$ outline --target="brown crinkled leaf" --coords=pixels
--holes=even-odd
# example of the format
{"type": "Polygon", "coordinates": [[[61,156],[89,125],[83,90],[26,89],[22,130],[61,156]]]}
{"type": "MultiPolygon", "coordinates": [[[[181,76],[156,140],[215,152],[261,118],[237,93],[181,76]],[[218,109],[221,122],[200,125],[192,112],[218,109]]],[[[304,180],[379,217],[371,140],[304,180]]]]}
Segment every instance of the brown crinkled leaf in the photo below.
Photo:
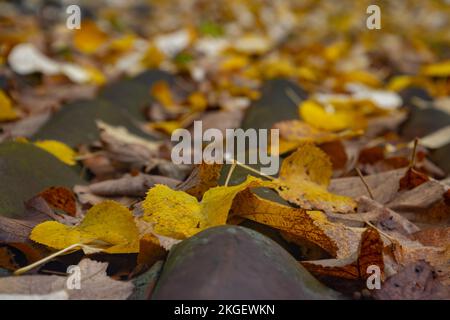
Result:
{"type": "Polygon", "coordinates": [[[436,269],[436,274],[443,283],[450,286],[450,248],[449,244],[444,247],[424,246],[419,241],[403,240],[400,241],[396,242],[391,246],[392,249],[391,253],[399,266],[404,266],[408,264],[416,262],[419,260],[423,260],[427,262],[436,269]]]}
{"type": "Polygon", "coordinates": [[[76,216],[76,202],[74,193],[70,190],[64,187],[50,187],[40,193],[39,192],[39,196],[43,198],[50,206],[56,209],[59,209],[67,213],[71,216],[76,216]]]}
{"type": "Polygon", "coordinates": [[[67,290],[67,277],[53,275],[49,276],[43,275],[26,275],[18,277],[8,277],[0,278],[0,293],[27,295],[37,295],[50,294],[56,291],[65,290],[69,296],[69,300],[89,300],[93,299],[100,300],[114,300],[125,299],[132,293],[133,287],[133,283],[114,280],[107,276],[106,271],[108,264],[87,259],[83,259],[79,264],[81,275],[81,290],[67,290]]]}
{"type": "Polygon", "coordinates": [[[89,190],[96,195],[106,197],[118,197],[122,196],[135,197],[143,197],[149,189],[157,184],[163,184],[173,188],[180,183],[180,181],[162,176],[139,173],[139,174],[135,176],[128,174],[126,174],[122,177],[118,179],[108,180],[89,185],[89,190]]]}
{"type": "Polygon", "coordinates": [[[377,265],[380,269],[382,278],[384,273],[383,248],[383,242],[378,232],[372,228],[368,228],[363,233],[361,237],[361,241],[358,254],[356,258],[351,257],[344,259],[333,259],[301,262],[311,273],[330,286],[338,288],[342,290],[352,292],[356,290],[360,290],[365,287],[367,278],[372,274],[367,272],[369,266],[377,265]]]}
{"type": "Polygon", "coordinates": [[[414,189],[416,187],[428,181],[429,181],[429,177],[425,174],[413,168],[409,168],[403,177],[400,179],[399,184],[399,191],[408,190],[414,189]]]}
{"type": "Polygon", "coordinates": [[[356,252],[361,235],[361,229],[347,227],[339,223],[331,223],[322,212],[316,211],[309,211],[299,208],[292,208],[258,197],[249,190],[245,190],[237,195],[233,205],[233,212],[238,216],[261,223],[286,232],[295,237],[306,239],[316,244],[332,255],[341,258],[347,257],[356,252]]]}
{"type": "MultiPolygon", "coordinates": [[[[399,184],[399,181],[407,169],[398,169],[390,171],[372,175],[365,176],[364,179],[368,185],[376,201],[382,204],[385,204],[394,198],[397,192],[399,184]]],[[[338,194],[350,197],[355,199],[361,196],[369,196],[368,192],[364,184],[361,180],[361,178],[356,176],[357,177],[349,177],[334,179],[332,179],[329,187],[329,191],[338,194]]]]}
{"type": "Polygon", "coordinates": [[[176,190],[184,191],[200,200],[205,192],[211,188],[218,186],[218,179],[219,179],[222,167],[222,164],[211,164],[203,163],[195,167],[187,179],[176,187],[176,190]]]}
{"type": "Polygon", "coordinates": [[[450,226],[450,206],[446,202],[445,195],[449,187],[437,181],[432,180],[422,184],[415,188],[398,194],[396,198],[389,202],[386,206],[393,210],[394,210],[415,223],[432,224],[439,224],[443,226],[450,226]]]}
{"type": "Polygon", "coordinates": [[[419,231],[419,228],[413,223],[394,211],[371,199],[367,197],[363,196],[358,199],[358,211],[365,212],[359,214],[367,214],[372,216],[367,219],[372,222],[379,228],[383,231],[394,236],[398,236],[399,235],[408,237],[415,232],[419,231]]]}
{"type": "Polygon", "coordinates": [[[349,197],[337,195],[327,191],[332,173],[332,165],[328,156],[320,149],[309,143],[303,143],[297,150],[284,160],[281,166],[279,175],[277,192],[286,200],[308,210],[322,210],[330,212],[337,212],[344,213],[353,212],[356,206],[355,201],[349,197]]]}
{"type": "Polygon", "coordinates": [[[127,129],[123,127],[113,127],[101,121],[96,121],[100,132],[100,139],[106,155],[116,168],[121,169],[138,169],[145,168],[149,170],[157,165],[158,161],[159,149],[160,143],[152,142],[129,133],[127,129]]]}
{"type": "Polygon", "coordinates": [[[413,300],[450,299],[450,291],[448,286],[445,286],[437,279],[434,268],[424,261],[417,261],[409,264],[402,269],[396,274],[386,280],[382,285],[381,289],[374,291],[373,296],[375,299],[384,300],[413,300]]]}
{"type": "Polygon", "coordinates": [[[450,227],[442,228],[437,227],[418,231],[413,234],[414,240],[417,240],[426,246],[444,247],[450,244],[450,227]]]}

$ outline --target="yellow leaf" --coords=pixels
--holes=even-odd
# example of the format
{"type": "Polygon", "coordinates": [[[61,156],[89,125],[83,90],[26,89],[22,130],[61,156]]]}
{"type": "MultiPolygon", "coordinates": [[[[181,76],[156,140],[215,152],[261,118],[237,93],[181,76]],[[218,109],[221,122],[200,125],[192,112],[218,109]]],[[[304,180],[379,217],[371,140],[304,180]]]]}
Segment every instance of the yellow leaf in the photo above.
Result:
{"type": "Polygon", "coordinates": [[[63,249],[71,245],[78,243],[82,243],[87,244],[93,241],[102,241],[110,246],[103,252],[110,253],[134,253],[139,251],[139,232],[134,220],[132,213],[124,206],[116,202],[109,200],[98,204],[89,209],[81,223],[76,226],[68,226],[55,221],[47,221],[36,226],[31,232],[30,239],[55,249],[63,249]]]}
{"type": "Polygon", "coordinates": [[[188,102],[191,109],[197,111],[201,111],[205,110],[208,104],[208,102],[204,94],[200,92],[195,92],[191,94],[190,94],[188,98],[188,102]]]}
{"type": "Polygon", "coordinates": [[[75,31],[73,42],[75,48],[83,53],[90,54],[94,53],[109,39],[106,33],[99,29],[95,22],[88,20],[83,22],[80,29],[75,31]]]}
{"type": "Polygon", "coordinates": [[[310,143],[302,143],[296,151],[284,160],[281,166],[278,180],[279,186],[277,190],[280,195],[289,202],[294,203],[305,209],[312,210],[321,210],[335,212],[345,213],[354,211],[356,204],[354,200],[348,197],[333,194],[327,191],[332,173],[332,165],[330,159],[322,150],[310,143]]]}
{"type": "Polygon", "coordinates": [[[220,65],[220,70],[223,71],[233,71],[238,70],[248,65],[249,61],[247,57],[243,55],[235,55],[225,59],[220,65]]]}
{"type": "Polygon", "coordinates": [[[0,121],[7,121],[16,119],[18,117],[12,106],[12,103],[8,96],[4,93],[4,91],[0,89],[0,121]]]}
{"type": "Polygon", "coordinates": [[[161,80],[152,85],[150,94],[163,106],[167,108],[171,108],[171,107],[175,106],[175,102],[171,92],[169,86],[166,81],[162,80],[161,80]]]}
{"type": "Polygon", "coordinates": [[[450,75],[450,60],[449,60],[438,63],[436,63],[425,66],[422,68],[421,73],[427,76],[434,77],[449,77],[450,75]]]}
{"type": "Polygon", "coordinates": [[[293,241],[297,238],[305,239],[318,245],[333,256],[342,258],[350,256],[357,251],[362,230],[348,227],[342,224],[330,222],[324,213],[319,211],[310,211],[300,208],[293,208],[261,198],[256,195],[249,190],[246,190],[238,194],[234,202],[232,211],[236,214],[232,217],[243,217],[288,233],[290,239],[293,241]]]}
{"type": "Polygon", "coordinates": [[[38,147],[52,154],[56,157],[61,161],[69,165],[75,165],[76,163],[75,157],[77,154],[75,151],[65,144],[61,142],[54,140],[44,140],[33,143],[38,147]]]}
{"type": "Polygon", "coordinates": [[[221,186],[210,189],[204,193],[201,203],[194,197],[182,191],[175,191],[164,185],[158,185],[149,190],[145,199],[142,204],[144,211],[143,220],[154,224],[154,232],[161,235],[179,239],[189,237],[209,227],[225,224],[235,195],[247,188],[271,185],[271,182],[266,182],[249,175],[246,181],[236,186],[221,186]]]}
{"type": "Polygon", "coordinates": [[[400,91],[410,86],[414,83],[414,77],[405,75],[400,75],[402,76],[396,76],[392,78],[389,82],[387,86],[387,89],[393,91],[400,91]]]}
{"type": "Polygon", "coordinates": [[[299,108],[300,117],[308,124],[319,129],[334,131],[338,131],[346,129],[362,129],[365,125],[365,118],[353,110],[327,110],[320,104],[314,101],[307,100],[300,104],[299,108]]]}
{"type": "Polygon", "coordinates": [[[142,59],[142,64],[146,67],[150,69],[159,67],[160,64],[164,61],[165,57],[165,56],[155,45],[151,45],[148,49],[143,58],[142,59]]]}

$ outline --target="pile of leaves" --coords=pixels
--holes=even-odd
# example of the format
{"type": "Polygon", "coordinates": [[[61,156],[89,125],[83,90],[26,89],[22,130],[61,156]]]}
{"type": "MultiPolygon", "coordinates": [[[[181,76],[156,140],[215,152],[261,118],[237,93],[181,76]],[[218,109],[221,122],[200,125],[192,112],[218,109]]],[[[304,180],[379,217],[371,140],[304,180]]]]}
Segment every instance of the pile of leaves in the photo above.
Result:
{"type": "Polygon", "coordinates": [[[5,197],[0,198],[0,298],[97,299],[142,299],[142,276],[151,277],[174,245],[208,228],[224,224],[243,225],[268,231],[314,276],[328,286],[356,299],[448,299],[450,280],[450,193],[449,189],[450,103],[450,9],[444,1],[403,1],[382,4],[382,30],[368,30],[365,26],[368,1],[203,1],[167,1],[127,1],[111,6],[80,0],[83,13],[81,30],[70,30],[65,27],[65,10],[61,5],[46,1],[0,2],[0,174],[5,197]],[[279,129],[281,166],[277,177],[262,175],[257,166],[208,164],[178,166],[171,161],[171,135],[178,127],[193,130],[193,121],[201,120],[205,129],[256,128],[279,129]],[[23,166],[37,168],[31,164],[37,155],[51,157],[58,167],[38,168],[26,178],[17,178],[24,169],[10,169],[22,162],[12,156],[14,150],[26,150],[32,155],[23,166]],[[68,265],[78,265],[88,277],[81,292],[65,290],[68,265]],[[382,289],[367,291],[368,267],[375,265],[382,271],[382,289]],[[11,204],[9,193],[22,199],[11,204]]]}

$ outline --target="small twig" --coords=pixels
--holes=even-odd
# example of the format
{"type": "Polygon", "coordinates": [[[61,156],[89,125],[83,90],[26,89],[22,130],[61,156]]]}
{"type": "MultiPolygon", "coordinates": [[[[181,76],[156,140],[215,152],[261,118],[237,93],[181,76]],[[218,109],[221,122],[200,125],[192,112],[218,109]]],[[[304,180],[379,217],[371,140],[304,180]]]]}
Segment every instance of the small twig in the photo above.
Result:
{"type": "Polygon", "coordinates": [[[86,154],[79,155],[74,157],[75,160],[77,161],[84,160],[100,155],[104,153],[104,151],[102,150],[99,151],[86,153],[86,154]]]}
{"type": "Polygon", "coordinates": [[[42,273],[55,275],[66,276],[68,275],[68,273],[62,272],[51,270],[45,270],[41,269],[40,272],[42,273]]]}
{"type": "Polygon", "coordinates": [[[285,91],[290,100],[296,105],[298,106],[302,101],[301,97],[291,88],[287,88],[285,91]]]}
{"type": "Polygon", "coordinates": [[[239,162],[237,160],[231,159],[236,165],[246,169],[250,171],[266,178],[270,180],[275,180],[275,178],[271,176],[265,174],[260,171],[253,168],[249,166],[239,162]]]}
{"type": "MultiPolygon", "coordinates": [[[[385,233],[374,225],[368,220],[363,216],[362,217],[363,221],[369,226],[373,228],[378,231],[381,235],[385,236],[387,239],[393,243],[396,240],[394,239],[385,233]]],[[[373,195],[369,186],[365,180],[359,168],[355,168],[360,178],[367,190],[372,200],[375,200],[373,195]]]]}
{"type": "Polygon", "coordinates": [[[366,189],[369,194],[369,195],[372,200],[376,200],[375,199],[373,195],[369,186],[365,180],[360,170],[358,169],[360,168],[355,168],[357,173],[358,173],[359,176],[366,189]]]}
{"type": "Polygon", "coordinates": [[[234,161],[230,168],[227,175],[225,183],[225,186],[228,186],[230,180],[233,172],[235,170],[237,163],[235,162],[234,161]]]}
{"type": "Polygon", "coordinates": [[[80,247],[84,245],[83,244],[77,243],[54,253],[25,267],[18,269],[12,274],[17,275],[19,275],[24,273],[48,261],[54,258],[67,252],[80,247]]]}
{"type": "Polygon", "coordinates": [[[409,169],[410,167],[411,169],[415,167],[416,157],[416,153],[419,139],[415,137],[413,149],[409,165],[409,169]]]}

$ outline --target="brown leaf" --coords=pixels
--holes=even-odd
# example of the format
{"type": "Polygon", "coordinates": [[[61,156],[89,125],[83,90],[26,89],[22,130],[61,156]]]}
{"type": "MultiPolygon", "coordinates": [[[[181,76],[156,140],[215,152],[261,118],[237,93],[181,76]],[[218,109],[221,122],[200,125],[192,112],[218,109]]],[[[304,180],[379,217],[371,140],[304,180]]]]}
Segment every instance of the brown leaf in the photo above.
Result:
{"type": "Polygon", "coordinates": [[[66,291],[70,300],[90,299],[109,300],[126,299],[132,292],[133,287],[132,283],[114,280],[107,276],[106,271],[108,264],[94,261],[89,259],[84,259],[77,265],[80,267],[81,283],[81,290],[67,290],[67,277],[57,276],[53,275],[49,276],[41,275],[28,275],[17,277],[8,277],[0,278],[0,293],[27,295],[37,295],[50,294],[62,290],[66,291]]]}
{"type": "Polygon", "coordinates": [[[352,292],[363,289],[366,285],[365,281],[371,274],[367,272],[369,266],[375,265],[379,267],[383,278],[384,267],[383,254],[383,242],[378,232],[372,228],[368,228],[363,233],[361,237],[361,241],[358,254],[356,258],[351,257],[344,259],[333,259],[301,262],[310,272],[320,280],[332,287],[343,291],[352,292]]]}
{"type": "Polygon", "coordinates": [[[40,193],[39,192],[39,196],[43,198],[50,206],[56,209],[59,209],[67,213],[71,216],[76,216],[76,202],[74,193],[70,190],[64,187],[50,187],[40,193]]]}
{"type": "Polygon", "coordinates": [[[121,196],[136,197],[143,197],[149,189],[157,184],[163,184],[173,188],[180,183],[180,181],[162,176],[154,175],[149,175],[141,173],[135,176],[127,174],[118,179],[108,180],[91,184],[88,189],[95,195],[106,197],[117,197],[121,196]]]}
{"type": "Polygon", "coordinates": [[[442,299],[450,299],[450,292],[449,287],[445,287],[437,278],[434,269],[427,263],[423,261],[417,261],[406,266],[395,275],[387,279],[387,280],[382,286],[381,290],[376,290],[373,295],[375,299],[386,300],[419,300],[442,299]]]}
{"type": "Polygon", "coordinates": [[[196,166],[187,179],[176,187],[176,190],[184,191],[194,196],[198,199],[201,200],[204,193],[211,188],[218,186],[218,179],[219,179],[222,167],[222,164],[211,164],[203,163],[197,166],[196,166]]]}
{"type": "Polygon", "coordinates": [[[444,247],[450,243],[450,227],[442,228],[437,227],[418,231],[413,234],[415,240],[417,240],[426,246],[444,247]]]}
{"type": "MultiPolygon", "coordinates": [[[[364,179],[368,185],[376,201],[382,204],[386,203],[393,199],[398,189],[399,181],[407,169],[397,169],[399,170],[394,170],[377,174],[365,176],[364,179]]],[[[347,177],[345,178],[332,179],[329,187],[329,191],[338,194],[347,196],[355,199],[361,196],[369,196],[366,187],[359,177],[347,177]]]]}
{"type": "Polygon", "coordinates": [[[399,184],[399,191],[406,190],[410,190],[428,181],[429,181],[429,177],[425,174],[413,168],[409,168],[403,177],[400,179],[399,184]]]}
{"type": "Polygon", "coordinates": [[[308,240],[316,244],[332,255],[341,258],[348,257],[357,251],[361,233],[360,229],[350,228],[339,223],[335,224],[327,220],[326,216],[322,212],[316,211],[309,211],[299,208],[292,208],[259,197],[247,190],[238,194],[233,205],[233,212],[237,215],[272,227],[287,232],[292,236],[308,240]]]}

